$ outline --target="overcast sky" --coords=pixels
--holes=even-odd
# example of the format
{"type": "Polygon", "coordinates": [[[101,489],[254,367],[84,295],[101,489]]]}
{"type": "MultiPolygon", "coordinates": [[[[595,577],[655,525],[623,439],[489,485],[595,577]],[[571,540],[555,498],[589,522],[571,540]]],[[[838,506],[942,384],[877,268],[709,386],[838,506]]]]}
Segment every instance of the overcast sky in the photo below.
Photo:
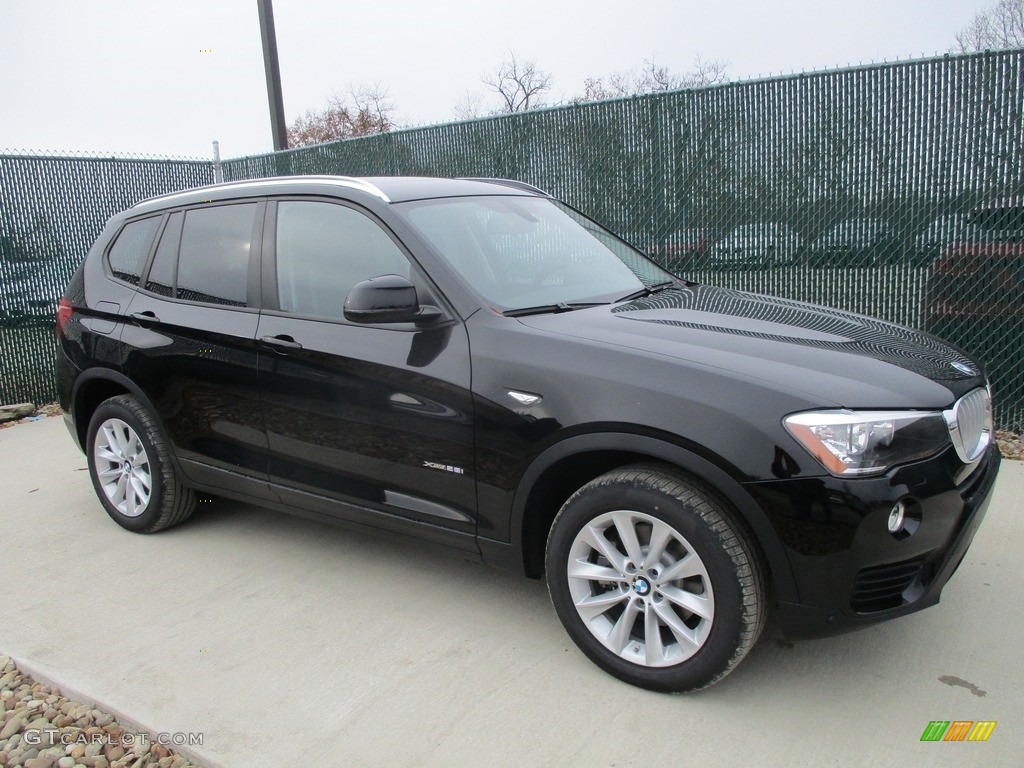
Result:
{"type": "MultiPolygon", "coordinates": [[[[554,76],[554,101],[582,93],[584,78],[639,67],[646,57],[681,74],[691,68],[695,54],[728,61],[731,79],[944,53],[953,47],[955,33],[996,0],[508,0],[389,0],[385,2],[277,0],[274,4],[286,117],[289,124],[307,109],[322,107],[333,92],[345,93],[348,84],[379,83],[388,91],[403,125],[447,122],[466,91],[485,91],[480,81],[511,49],[522,59],[531,59],[554,76]]],[[[224,158],[272,150],[256,0],[0,0],[0,149],[210,157],[212,140],[219,140],[224,158]]]]}

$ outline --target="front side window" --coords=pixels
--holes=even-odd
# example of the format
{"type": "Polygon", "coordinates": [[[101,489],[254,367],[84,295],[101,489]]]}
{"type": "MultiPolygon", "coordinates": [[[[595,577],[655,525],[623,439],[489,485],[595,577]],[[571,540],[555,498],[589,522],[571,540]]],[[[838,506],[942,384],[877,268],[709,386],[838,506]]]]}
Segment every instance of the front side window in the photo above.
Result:
{"type": "Polygon", "coordinates": [[[410,263],[399,247],[377,223],[359,211],[338,204],[310,201],[282,201],[278,204],[276,238],[277,279],[280,310],[307,316],[334,319],[342,319],[345,299],[353,286],[358,282],[386,274],[396,274],[409,279],[410,263]]]}
{"type": "Polygon", "coordinates": [[[185,300],[233,306],[246,306],[250,249],[257,203],[246,203],[189,210],[185,213],[178,260],[176,298],[185,300]]]}
{"type": "Polygon", "coordinates": [[[437,199],[407,203],[395,206],[469,284],[497,307],[513,309],[552,304],[612,300],[650,286],[672,280],[672,276],[626,243],[566,206],[547,199],[527,197],[493,196],[437,199]]]}
{"type": "Polygon", "coordinates": [[[161,218],[160,216],[152,216],[148,218],[127,223],[117,237],[108,254],[108,261],[112,274],[117,278],[129,283],[137,285],[161,218]]]}

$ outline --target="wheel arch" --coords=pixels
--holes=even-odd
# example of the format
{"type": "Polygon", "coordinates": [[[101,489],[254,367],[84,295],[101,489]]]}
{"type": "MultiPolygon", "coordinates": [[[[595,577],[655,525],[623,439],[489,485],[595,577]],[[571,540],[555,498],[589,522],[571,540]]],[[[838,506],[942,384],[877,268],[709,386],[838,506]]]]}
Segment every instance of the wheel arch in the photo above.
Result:
{"type": "Polygon", "coordinates": [[[656,462],[667,465],[707,486],[729,504],[763,555],[774,594],[780,600],[797,601],[797,592],[790,564],[781,541],[763,511],[738,481],[720,466],[684,447],[653,436],[629,433],[597,432],[569,437],[549,447],[534,460],[523,475],[513,501],[510,519],[513,543],[518,543],[522,558],[522,567],[528,576],[539,577],[543,574],[544,551],[548,532],[555,515],[568,497],[585,483],[613,469],[633,463],[656,462]]]}
{"type": "MultiPolygon", "coordinates": [[[[71,410],[74,426],[74,436],[82,450],[86,450],[87,434],[92,415],[102,402],[112,397],[125,394],[135,397],[149,412],[163,433],[167,434],[159,413],[149,398],[129,378],[117,371],[105,368],[94,368],[83,372],[76,378],[71,397],[71,410]]],[[[172,461],[177,462],[173,450],[173,446],[169,446],[172,461]]]]}

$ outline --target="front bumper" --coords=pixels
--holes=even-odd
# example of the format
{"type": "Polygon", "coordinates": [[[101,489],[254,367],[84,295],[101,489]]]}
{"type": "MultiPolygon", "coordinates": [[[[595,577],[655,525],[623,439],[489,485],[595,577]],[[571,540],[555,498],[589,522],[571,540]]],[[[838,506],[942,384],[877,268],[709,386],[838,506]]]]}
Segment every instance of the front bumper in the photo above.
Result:
{"type": "Polygon", "coordinates": [[[799,598],[797,602],[778,602],[779,618],[784,633],[790,637],[811,637],[837,633],[913,612],[938,603],[941,591],[963,559],[987,510],[1001,458],[995,443],[965,478],[965,469],[952,449],[922,462],[894,469],[884,477],[850,480],[823,478],[755,483],[746,486],[770,519],[787,553],[799,598]],[[889,533],[887,522],[890,509],[901,500],[919,523],[913,534],[901,538],[889,533]]]}

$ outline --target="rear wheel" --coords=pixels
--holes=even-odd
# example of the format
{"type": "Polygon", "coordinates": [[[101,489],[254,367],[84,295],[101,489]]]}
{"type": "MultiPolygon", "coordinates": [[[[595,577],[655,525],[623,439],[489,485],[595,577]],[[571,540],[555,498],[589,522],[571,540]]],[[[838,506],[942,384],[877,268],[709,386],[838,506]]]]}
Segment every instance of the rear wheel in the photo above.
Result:
{"type": "Polygon", "coordinates": [[[612,471],[581,488],[564,505],[554,521],[548,540],[546,563],[549,590],[558,615],[570,636],[589,658],[611,674],[634,685],[663,692],[682,692],[709,686],[731,671],[754,645],[763,627],[765,616],[765,581],[756,549],[713,492],[658,465],[639,465],[612,471]]]}
{"type": "Polygon", "coordinates": [[[126,529],[143,533],[155,532],[184,521],[196,508],[196,496],[192,490],[182,485],[178,479],[164,439],[153,417],[138,400],[127,394],[105,400],[95,411],[90,422],[86,446],[90,473],[96,493],[108,514],[113,520],[126,529]]]}

